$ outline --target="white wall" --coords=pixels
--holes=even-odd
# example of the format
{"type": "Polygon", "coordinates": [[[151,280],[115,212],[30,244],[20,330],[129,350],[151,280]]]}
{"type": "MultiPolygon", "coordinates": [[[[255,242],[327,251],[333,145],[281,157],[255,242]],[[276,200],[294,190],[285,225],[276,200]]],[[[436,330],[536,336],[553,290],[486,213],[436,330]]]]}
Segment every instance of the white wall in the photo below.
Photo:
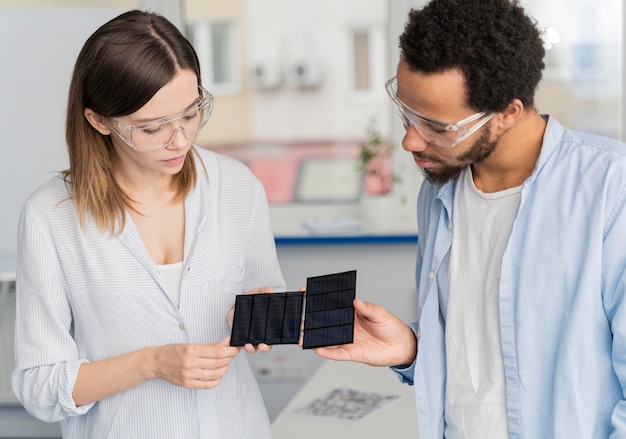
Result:
{"type": "MultiPolygon", "coordinates": [[[[251,94],[251,112],[254,116],[253,131],[256,139],[263,140],[328,139],[359,139],[363,137],[366,126],[371,117],[377,117],[382,133],[388,135],[391,115],[389,102],[384,89],[384,80],[376,79],[377,89],[369,95],[358,95],[352,91],[352,68],[350,29],[375,27],[385,34],[388,30],[387,9],[387,0],[323,0],[311,1],[289,0],[248,0],[247,5],[247,52],[251,64],[261,61],[273,61],[284,74],[293,62],[301,60],[312,61],[318,65],[322,73],[321,85],[313,90],[299,90],[286,83],[275,91],[261,91],[251,94]]],[[[388,72],[388,60],[381,60],[384,72],[388,72]]]]}
{"type": "Polygon", "coordinates": [[[86,38],[99,26],[120,12],[116,10],[87,9],[83,10],[65,9],[12,9],[0,8],[0,63],[0,132],[2,136],[2,145],[0,149],[0,184],[1,188],[0,205],[0,271],[14,271],[16,244],[17,221],[22,204],[28,195],[55,172],[69,167],[64,138],[65,112],[68,87],[75,59],[86,38]]]}

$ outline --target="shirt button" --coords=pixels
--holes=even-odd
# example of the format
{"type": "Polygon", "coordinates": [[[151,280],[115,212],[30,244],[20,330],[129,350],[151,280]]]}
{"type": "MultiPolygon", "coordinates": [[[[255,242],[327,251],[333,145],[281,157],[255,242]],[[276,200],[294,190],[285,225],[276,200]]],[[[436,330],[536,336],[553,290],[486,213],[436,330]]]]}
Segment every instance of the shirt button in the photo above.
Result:
{"type": "Polygon", "coordinates": [[[178,325],[181,330],[185,330],[185,326],[184,323],[179,323],[179,325],[178,325]]]}
{"type": "Polygon", "coordinates": [[[428,276],[429,280],[433,281],[432,280],[434,279],[435,275],[435,274],[432,270],[431,272],[429,272],[428,276]]]}
{"type": "Polygon", "coordinates": [[[452,222],[449,222],[448,225],[448,230],[452,230],[453,227],[452,222]]]}

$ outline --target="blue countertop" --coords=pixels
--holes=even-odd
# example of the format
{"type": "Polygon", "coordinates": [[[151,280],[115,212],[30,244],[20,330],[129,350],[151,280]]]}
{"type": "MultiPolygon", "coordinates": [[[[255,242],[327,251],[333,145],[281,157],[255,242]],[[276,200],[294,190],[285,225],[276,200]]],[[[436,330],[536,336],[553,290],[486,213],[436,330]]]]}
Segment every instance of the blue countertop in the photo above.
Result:
{"type": "Polygon", "coordinates": [[[300,236],[275,236],[276,246],[287,245],[344,245],[348,244],[352,245],[363,244],[416,244],[418,239],[417,234],[370,234],[364,235],[322,235],[300,236]]]}

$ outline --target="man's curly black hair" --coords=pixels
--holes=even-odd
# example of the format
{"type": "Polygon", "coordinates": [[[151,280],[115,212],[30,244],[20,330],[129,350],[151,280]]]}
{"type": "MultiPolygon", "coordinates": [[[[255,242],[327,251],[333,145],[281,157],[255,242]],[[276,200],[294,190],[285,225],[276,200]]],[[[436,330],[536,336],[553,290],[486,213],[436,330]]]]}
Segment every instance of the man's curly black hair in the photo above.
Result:
{"type": "Polygon", "coordinates": [[[422,72],[427,74],[438,73],[451,69],[457,69],[463,73],[467,91],[466,104],[479,111],[496,112],[504,111],[510,102],[517,97],[527,107],[534,107],[534,95],[545,65],[543,60],[545,53],[542,39],[535,20],[528,16],[516,0],[432,0],[423,9],[410,11],[404,32],[400,37],[401,53],[410,70],[422,72]]]}

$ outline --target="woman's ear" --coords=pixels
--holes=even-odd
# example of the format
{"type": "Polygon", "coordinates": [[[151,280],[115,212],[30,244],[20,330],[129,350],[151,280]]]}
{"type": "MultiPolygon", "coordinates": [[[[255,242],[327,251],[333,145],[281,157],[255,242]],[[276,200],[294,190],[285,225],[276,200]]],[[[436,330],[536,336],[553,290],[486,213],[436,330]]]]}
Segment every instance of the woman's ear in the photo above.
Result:
{"type": "Polygon", "coordinates": [[[100,134],[105,135],[111,135],[111,130],[107,124],[105,124],[101,116],[92,110],[87,107],[84,111],[84,115],[92,127],[97,130],[100,134]]]}

